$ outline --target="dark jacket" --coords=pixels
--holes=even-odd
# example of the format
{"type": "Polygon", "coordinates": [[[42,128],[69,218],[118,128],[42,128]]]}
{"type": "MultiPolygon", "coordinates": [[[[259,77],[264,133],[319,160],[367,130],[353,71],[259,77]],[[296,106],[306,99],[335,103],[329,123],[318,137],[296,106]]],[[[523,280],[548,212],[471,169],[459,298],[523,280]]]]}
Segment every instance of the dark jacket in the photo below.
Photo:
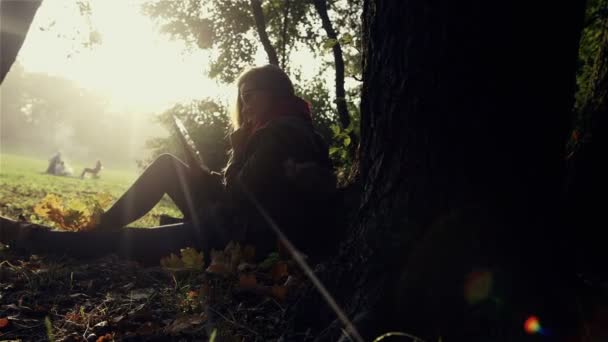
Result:
{"type": "Polygon", "coordinates": [[[218,203],[218,220],[215,224],[224,235],[220,240],[220,245],[231,239],[255,245],[257,258],[263,258],[277,247],[277,237],[253,201],[256,201],[299,250],[312,257],[325,255],[336,249],[335,243],[326,230],[332,228],[336,185],[327,145],[313,127],[311,123],[296,117],[284,117],[273,121],[253,134],[243,149],[234,148],[234,154],[224,173],[224,187],[218,203]]]}

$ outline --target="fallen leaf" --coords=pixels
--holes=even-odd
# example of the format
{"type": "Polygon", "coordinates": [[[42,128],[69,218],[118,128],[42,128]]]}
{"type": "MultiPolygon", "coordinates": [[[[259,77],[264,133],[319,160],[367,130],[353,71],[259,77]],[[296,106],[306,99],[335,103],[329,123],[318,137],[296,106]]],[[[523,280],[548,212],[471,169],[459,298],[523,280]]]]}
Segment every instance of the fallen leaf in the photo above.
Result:
{"type": "Polygon", "coordinates": [[[216,274],[220,274],[224,275],[230,272],[230,268],[227,263],[227,259],[226,255],[224,251],[219,251],[211,250],[211,261],[209,266],[206,270],[207,272],[216,274]]]}
{"type": "Polygon", "coordinates": [[[276,285],[271,288],[271,293],[273,297],[280,301],[284,301],[286,299],[287,293],[287,288],[284,286],[280,286],[276,285]]]}
{"type": "Polygon", "coordinates": [[[8,318],[0,318],[0,329],[2,329],[8,326],[10,321],[9,320],[8,318]]]}
{"type": "Polygon", "coordinates": [[[170,269],[175,269],[181,268],[185,267],[181,259],[176,255],[172,253],[171,253],[169,257],[165,257],[161,259],[160,263],[162,267],[170,269]]]}
{"type": "Polygon", "coordinates": [[[241,274],[239,278],[239,287],[242,289],[249,289],[253,288],[257,286],[257,280],[254,274],[241,274]]]}
{"type": "Polygon", "coordinates": [[[189,248],[181,249],[181,258],[183,265],[187,268],[197,269],[201,269],[204,265],[202,252],[198,252],[195,248],[187,247],[189,248]]]}
{"type": "Polygon", "coordinates": [[[114,341],[113,335],[108,333],[104,335],[97,338],[96,342],[109,342],[114,341]]]}
{"type": "Polygon", "coordinates": [[[255,247],[252,245],[245,245],[243,248],[242,254],[242,258],[244,262],[249,263],[253,263],[255,259],[255,247]]]}
{"type": "Polygon", "coordinates": [[[108,326],[108,322],[106,321],[102,321],[94,325],[94,328],[101,328],[106,327],[108,326]]]}
{"type": "Polygon", "coordinates": [[[136,333],[136,334],[141,335],[151,335],[155,333],[158,328],[159,327],[149,321],[143,324],[137,328],[136,333]]]}
{"type": "Polygon", "coordinates": [[[146,299],[151,296],[154,292],[154,289],[150,288],[145,288],[147,289],[139,289],[131,291],[128,296],[130,300],[141,300],[146,299]]]}
{"type": "Polygon", "coordinates": [[[234,272],[242,259],[242,252],[241,247],[239,243],[235,243],[231,240],[224,249],[225,261],[230,270],[234,272]]]}
{"type": "Polygon", "coordinates": [[[271,272],[271,276],[272,278],[275,283],[280,283],[282,279],[288,277],[288,270],[287,263],[283,261],[280,261],[275,264],[272,268],[271,272]]]}
{"type": "Polygon", "coordinates": [[[205,321],[205,317],[198,316],[192,315],[194,316],[181,316],[174,320],[172,324],[165,328],[165,331],[170,334],[179,334],[183,332],[189,332],[192,328],[197,329],[202,329],[201,324],[205,321]]]}

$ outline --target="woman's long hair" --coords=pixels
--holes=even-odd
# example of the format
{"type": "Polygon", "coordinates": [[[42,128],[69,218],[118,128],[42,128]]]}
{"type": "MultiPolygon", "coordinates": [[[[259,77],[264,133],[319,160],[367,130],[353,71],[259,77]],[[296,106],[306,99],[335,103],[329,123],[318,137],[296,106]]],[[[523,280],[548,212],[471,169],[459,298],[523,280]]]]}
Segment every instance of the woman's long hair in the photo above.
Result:
{"type": "Polygon", "coordinates": [[[237,83],[237,96],[231,116],[232,125],[234,130],[238,129],[242,124],[244,119],[242,115],[242,103],[240,91],[242,84],[246,82],[254,84],[255,88],[262,89],[271,90],[271,93],[278,97],[285,96],[294,96],[294,87],[288,75],[281,69],[277,66],[270,64],[259,67],[253,67],[243,72],[239,77],[237,83]]]}

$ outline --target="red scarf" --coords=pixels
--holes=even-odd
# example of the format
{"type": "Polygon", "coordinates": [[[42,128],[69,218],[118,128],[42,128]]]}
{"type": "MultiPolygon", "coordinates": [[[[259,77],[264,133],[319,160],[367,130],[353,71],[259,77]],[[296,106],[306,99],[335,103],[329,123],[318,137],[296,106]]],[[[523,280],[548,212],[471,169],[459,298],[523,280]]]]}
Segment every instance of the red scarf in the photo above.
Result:
{"type": "Polygon", "coordinates": [[[247,131],[237,130],[231,136],[231,141],[233,149],[237,152],[237,150],[244,152],[245,147],[248,143],[249,139],[259,130],[263,128],[276,119],[284,117],[298,117],[308,122],[312,123],[312,115],[309,103],[301,98],[296,96],[292,96],[278,99],[274,102],[273,107],[269,111],[258,117],[254,120],[252,128],[247,131]]]}

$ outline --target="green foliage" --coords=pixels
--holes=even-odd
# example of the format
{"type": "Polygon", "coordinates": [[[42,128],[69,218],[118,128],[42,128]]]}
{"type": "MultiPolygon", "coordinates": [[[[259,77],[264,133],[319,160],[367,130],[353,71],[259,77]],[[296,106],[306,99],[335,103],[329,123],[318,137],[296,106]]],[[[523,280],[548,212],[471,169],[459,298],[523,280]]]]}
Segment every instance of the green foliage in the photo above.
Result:
{"type": "Polygon", "coordinates": [[[48,316],[45,316],[44,323],[46,331],[46,333],[48,341],[55,341],[53,330],[52,322],[48,316]]]}
{"type": "Polygon", "coordinates": [[[214,53],[210,66],[209,77],[217,77],[224,82],[231,83],[245,67],[252,64],[257,48],[253,30],[254,22],[250,12],[249,2],[245,0],[229,1],[216,0],[205,2],[194,0],[179,1],[167,0],[146,2],[143,6],[144,13],[149,16],[158,20],[161,26],[161,31],[168,33],[173,39],[181,39],[193,46],[203,49],[211,49],[214,53]]]}
{"type": "MultiPolygon", "coordinates": [[[[227,114],[227,109],[222,105],[215,101],[207,98],[206,100],[194,101],[188,104],[177,104],[157,117],[158,122],[170,131],[170,136],[163,138],[157,138],[147,141],[147,147],[152,150],[152,159],[163,153],[171,153],[185,160],[184,149],[178,138],[173,121],[173,114],[181,119],[188,130],[208,166],[213,170],[219,170],[226,164],[229,145],[226,137],[230,128],[230,120],[227,114]]],[[[148,164],[149,160],[141,160],[137,162],[142,168],[148,164]]]]}
{"type": "MultiPolygon", "coordinates": [[[[344,137],[351,133],[358,136],[359,111],[357,103],[360,96],[360,85],[352,82],[359,82],[361,72],[360,47],[362,0],[348,1],[328,1],[328,13],[339,39],[328,39],[312,1],[280,0],[267,0],[261,2],[268,37],[279,58],[280,66],[291,73],[298,94],[311,102],[316,127],[332,146],[332,156],[337,166],[345,170],[353,164],[348,151],[350,142],[344,137]],[[326,83],[326,76],[334,67],[332,48],[338,43],[342,46],[347,82],[347,103],[353,125],[337,134],[332,126],[337,124],[337,111],[331,95],[334,86],[326,83]],[[304,79],[299,69],[293,65],[290,58],[293,51],[307,48],[322,64],[320,72],[311,79],[304,79]]],[[[177,39],[183,40],[192,48],[210,49],[211,53],[209,76],[228,83],[232,83],[242,70],[253,63],[253,57],[261,46],[249,0],[238,0],[232,1],[212,0],[204,2],[199,0],[174,1],[170,0],[151,0],[143,5],[144,13],[156,20],[162,31],[177,39]]],[[[154,150],[154,155],[166,152],[181,154],[174,138],[152,140],[148,146],[154,150]]],[[[213,126],[206,122],[202,125],[189,127],[195,137],[200,135],[195,130],[213,126]]],[[[211,147],[201,147],[201,152],[211,151],[211,147]]],[[[179,105],[169,111],[181,111],[179,105]]],[[[166,112],[160,117],[168,117],[166,112]]]]}
{"type": "Polygon", "coordinates": [[[329,149],[330,156],[336,168],[339,183],[344,184],[349,181],[347,178],[353,167],[353,161],[350,157],[349,149],[353,148],[351,135],[353,135],[359,138],[359,134],[355,129],[359,124],[358,120],[353,120],[347,129],[342,129],[340,125],[336,124],[331,126],[333,135],[332,144],[329,149]]]}
{"type": "Polygon", "coordinates": [[[269,269],[277,263],[280,259],[279,254],[276,252],[272,252],[259,264],[259,268],[263,270],[269,269]]]}

